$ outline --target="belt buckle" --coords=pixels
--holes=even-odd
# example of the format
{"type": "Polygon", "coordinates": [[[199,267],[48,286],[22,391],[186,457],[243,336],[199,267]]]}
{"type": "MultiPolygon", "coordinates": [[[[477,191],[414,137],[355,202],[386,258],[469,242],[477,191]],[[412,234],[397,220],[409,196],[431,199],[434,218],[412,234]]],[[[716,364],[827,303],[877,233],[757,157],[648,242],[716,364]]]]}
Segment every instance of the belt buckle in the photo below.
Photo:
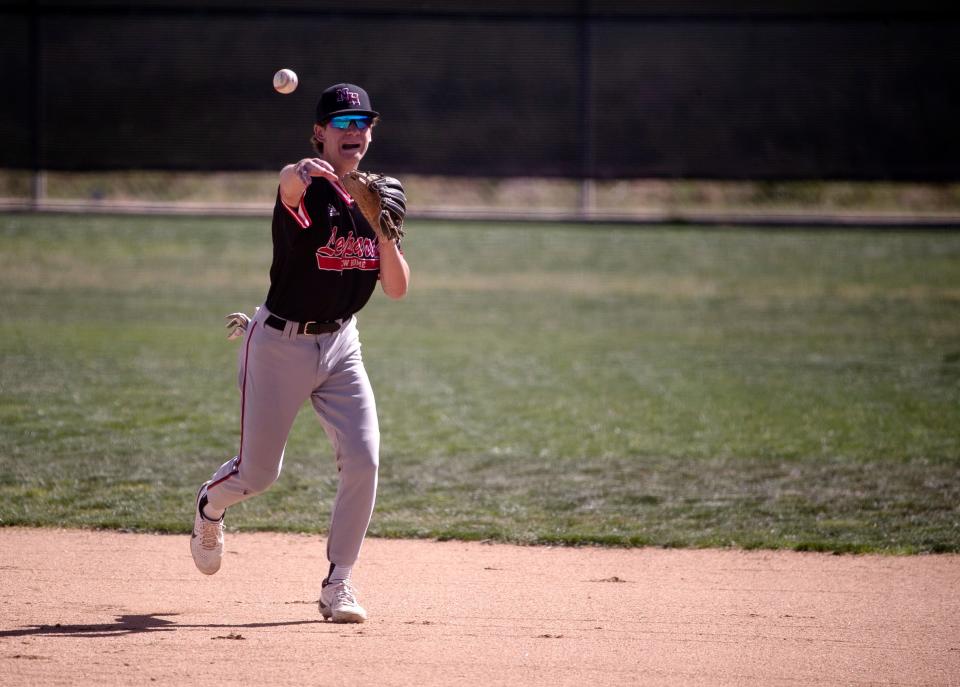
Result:
{"type": "Polygon", "coordinates": [[[310,325],[315,325],[319,324],[315,321],[308,321],[303,323],[303,333],[309,335],[317,335],[313,334],[309,331],[310,329],[310,325]]]}

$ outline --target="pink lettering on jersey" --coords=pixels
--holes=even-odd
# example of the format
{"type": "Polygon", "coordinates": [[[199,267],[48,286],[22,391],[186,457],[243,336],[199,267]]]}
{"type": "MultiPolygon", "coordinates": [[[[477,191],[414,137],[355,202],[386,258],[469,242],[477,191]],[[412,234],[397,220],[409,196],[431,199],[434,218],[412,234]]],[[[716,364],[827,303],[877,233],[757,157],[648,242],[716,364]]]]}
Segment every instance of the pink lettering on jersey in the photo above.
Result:
{"type": "Polygon", "coordinates": [[[346,237],[338,236],[339,226],[333,226],[327,244],[317,249],[316,254],[318,270],[340,271],[351,269],[366,271],[374,271],[379,270],[380,263],[378,246],[374,240],[366,237],[355,237],[351,230],[346,237]]]}

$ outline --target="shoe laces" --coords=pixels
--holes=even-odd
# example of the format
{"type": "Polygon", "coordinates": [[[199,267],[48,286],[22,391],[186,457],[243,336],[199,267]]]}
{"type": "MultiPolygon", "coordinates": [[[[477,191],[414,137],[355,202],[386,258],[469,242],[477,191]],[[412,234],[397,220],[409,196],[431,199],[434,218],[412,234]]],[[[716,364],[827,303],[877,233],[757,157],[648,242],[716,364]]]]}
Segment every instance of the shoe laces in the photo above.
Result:
{"type": "Polygon", "coordinates": [[[205,549],[211,550],[216,548],[219,543],[219,538],[222,525],[222,522],[211,522],[203,520],[201,527],[201,546],[205,549]]]}
{"type": "Polygon", "coordinates": [[[342,582],[334,584],[338,587],[334,590],[334,601],[339,604],[357,605],[356,592],[357,591],[349,580],[345,580],[342,582]]]}

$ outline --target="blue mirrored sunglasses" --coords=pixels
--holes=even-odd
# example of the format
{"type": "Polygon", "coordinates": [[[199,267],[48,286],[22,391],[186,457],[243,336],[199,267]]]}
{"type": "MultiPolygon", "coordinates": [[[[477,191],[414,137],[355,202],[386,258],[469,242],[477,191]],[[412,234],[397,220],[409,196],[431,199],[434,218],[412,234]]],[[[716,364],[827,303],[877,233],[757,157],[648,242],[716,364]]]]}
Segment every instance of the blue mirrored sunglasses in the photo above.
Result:
{"type": "Polygon", "coordinates": [[[372,123],[372,117],[365,115],[343,115],[330,118],[329,123],[336,128],[341,129],[348,129],[352,122],[358,130],[364,130],[372,123]]]}

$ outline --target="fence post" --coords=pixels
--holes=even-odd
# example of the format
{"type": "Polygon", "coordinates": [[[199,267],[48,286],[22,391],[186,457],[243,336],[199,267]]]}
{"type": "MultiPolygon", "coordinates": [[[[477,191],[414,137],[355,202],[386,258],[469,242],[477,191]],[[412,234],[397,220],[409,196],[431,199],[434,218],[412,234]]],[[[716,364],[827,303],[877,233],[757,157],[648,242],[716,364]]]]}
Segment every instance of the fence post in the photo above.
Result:
{"type": "Polygon", "coordinates": [[[577,30],[580,56],[578,81],[579,97],[579,107],[578,116],[581,132],[585,133],[581,137],[580,186],[578,214],[583,219],[588,219],[593,212],[595,191],[593,182],[594,156],[594,128],[592,98],[592,72],[593,59],[590,30],[589,0],[579,0],[578,22],[577,30]]]}
{"type": "Polygon", "coordinates": [[[32,2],[31,6],[29,26],[29,57],[30,79],[31,165],[32,170],[31,185],[31,205],[34,210],[38,209],[46,195],[46,173],[43,167],[42,153],[43,105],[42,72],[40,22],[38,3],[32,2]]]}
{"type": "Polygon", "coordinates": [[[590,178],[584,178],[580,180],[579,199],[579,204],[578,213],[581,219],[587,220],[592,216],[595,205],[595,191],[594,180],[590,178]]]}
{"type": "Polygon", "coordinates": [[[47,172],[44,170],[38,170],[34,169],[32,174],[31,181],[31,205],[34,210],[40,209],[46,197],[47,183],[47,172]]]}

